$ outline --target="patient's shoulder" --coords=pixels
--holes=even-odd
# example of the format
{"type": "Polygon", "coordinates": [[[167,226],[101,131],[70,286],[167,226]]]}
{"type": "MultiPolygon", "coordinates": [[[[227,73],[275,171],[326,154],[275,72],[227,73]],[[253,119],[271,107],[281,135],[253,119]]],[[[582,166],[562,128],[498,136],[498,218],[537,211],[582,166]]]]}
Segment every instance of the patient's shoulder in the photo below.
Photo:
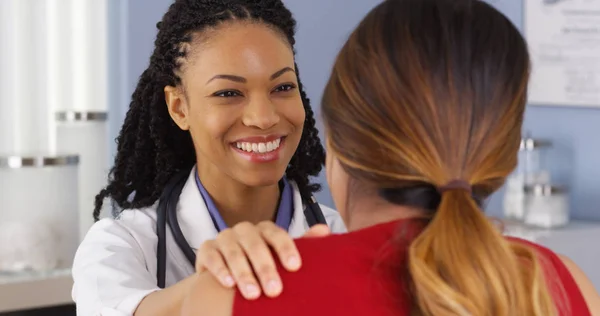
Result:
{"type": "Polygon", "coordinates": [[[210,273],[204,272],[195,277],[196,279],[182,305],[181,316],[201,316],[205,315],[216,316],[228,316],[232,315],[233,305],[235,290],[223,287],[210,273]]]}
{"type": "Polygon", "coordinates": [[[557,255],[569,271],[580,291],[589,309],[593,315],[600,315],[600,295],[599,295],[590,279],[588,278],[578,265],[569,258],[562,255],[557,255]]]}

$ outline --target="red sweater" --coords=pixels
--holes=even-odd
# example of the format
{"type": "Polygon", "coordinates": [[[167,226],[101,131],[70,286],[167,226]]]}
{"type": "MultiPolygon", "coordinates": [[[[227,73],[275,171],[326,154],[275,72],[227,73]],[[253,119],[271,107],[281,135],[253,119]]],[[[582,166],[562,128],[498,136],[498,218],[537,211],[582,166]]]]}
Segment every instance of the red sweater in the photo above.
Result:
{"type": "MultiPolygon", "coordinates": [[[[325,238],[301,239],[296,241],[303,260],[303,268],[299,271],[290,274],[279,267],[284,287],[283,293],[277,299],[270,299],[263,296],[259,300],[247,301],[238,292],[235,297],[232,315],[276,315],[289,316],[300,315],[304,316],[359,315],[409,315],[411,301],[405,283],[407,274],[404,254],[400,248],[406,249],[399,240],[398,231],[408,226],[398,227],[407,221],[399,221],[379,225],[342,235],[333,235],[325,238]]],[[[548,270],[556,273],[554,280],[561,282],[566,294],[572,316],[586,316],[590,314],[581,292],[567,269],[561,261],[551,250],[532,244],[552,267],[548,270]]]]}

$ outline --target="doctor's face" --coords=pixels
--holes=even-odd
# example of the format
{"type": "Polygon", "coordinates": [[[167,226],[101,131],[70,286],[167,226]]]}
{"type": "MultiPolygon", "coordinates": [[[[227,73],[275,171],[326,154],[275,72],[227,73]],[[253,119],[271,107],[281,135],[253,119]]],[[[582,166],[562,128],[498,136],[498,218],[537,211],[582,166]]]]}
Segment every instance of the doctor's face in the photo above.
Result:
{"type": "Polygon", "coordinates": [[[200,177],[205,179],[226,176],[250,186],[261,186],[275,184],[281,179],[300,141],[305,117],[305,113],[298,88],[292,49],[284,36],[262,24],[246,22],[231,22],[198,34],[188,48],[189,53],[181,69],[182,87],[165,87],[167,102],[171,116],[180,128],[189,130],[194,143],[200,177]]]}

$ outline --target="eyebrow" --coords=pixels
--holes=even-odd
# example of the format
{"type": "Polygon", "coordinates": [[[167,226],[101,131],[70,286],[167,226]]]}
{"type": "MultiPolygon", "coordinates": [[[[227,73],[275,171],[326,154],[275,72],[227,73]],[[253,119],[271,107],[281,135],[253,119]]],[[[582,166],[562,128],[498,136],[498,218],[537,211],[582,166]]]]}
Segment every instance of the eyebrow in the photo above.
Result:
{"type": "MultiPolygon", "coordinates": [[[[234,75],[224,74],[218,74],[209,79],[206,84],[210,83],[212,81],[217,79],[221,79],[228,80],[241,83],[246,83],[247,79],[243,77],[234,75]]],[[[290,67],[284,67],[271,75],[269,80],[274,80],[282,75],[287,72],[296,72],[290,67]]]]}

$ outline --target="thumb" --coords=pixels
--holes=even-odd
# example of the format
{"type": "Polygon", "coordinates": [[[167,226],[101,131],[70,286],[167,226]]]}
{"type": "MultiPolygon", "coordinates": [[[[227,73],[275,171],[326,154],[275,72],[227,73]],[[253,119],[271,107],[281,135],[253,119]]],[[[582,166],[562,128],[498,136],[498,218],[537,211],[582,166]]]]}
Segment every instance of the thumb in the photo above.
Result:
{"type": "Polygon", "coordinates": [[[305,237],[323,237],[331,234],[331,232],[328,226],[324,224],[318,224],[313,226],[302,236],[305,237]]]}

